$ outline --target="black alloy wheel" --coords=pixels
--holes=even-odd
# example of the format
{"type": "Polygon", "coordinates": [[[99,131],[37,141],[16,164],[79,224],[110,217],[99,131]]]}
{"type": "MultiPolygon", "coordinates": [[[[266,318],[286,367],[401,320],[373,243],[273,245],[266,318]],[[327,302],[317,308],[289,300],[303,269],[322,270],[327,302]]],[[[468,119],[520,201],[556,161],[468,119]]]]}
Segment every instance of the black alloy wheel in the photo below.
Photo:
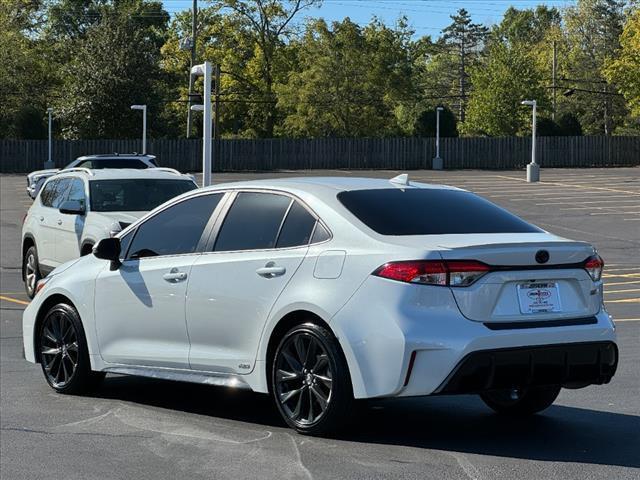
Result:
{"type": "Polygon", "coordinates": [[[69,305],[61,303],[51,308],[47,313],[41,324],[38,345],[41,366],[47,383],[56,391],[62,393],[81,393],[93,387],[105,377],[104,373],[91,371],[88,351],[83,329],[78,315],[75,309],[69,305]]]}
{"type": "Polygon", "coordinates": [[[318,325],[308,323],[293,328],[281,341],[276,351],[272,369],[272,394],[280,412],[287,424],[302,433],[318,435],[328,432],[342,426],[346,413],[350,408],[353,396],[346,362],[333,335],[318,325]]]}

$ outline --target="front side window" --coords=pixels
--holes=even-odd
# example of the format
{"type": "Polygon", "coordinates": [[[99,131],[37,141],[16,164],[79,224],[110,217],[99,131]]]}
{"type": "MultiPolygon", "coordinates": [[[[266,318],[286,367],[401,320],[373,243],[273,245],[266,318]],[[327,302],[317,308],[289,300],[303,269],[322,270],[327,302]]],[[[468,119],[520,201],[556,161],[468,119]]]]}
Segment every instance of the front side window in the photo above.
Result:
{"type": "Polygon", "coordinates": [[[221,194],[212,194],[199,196],[182,201],[162,211],[138,226],[129,248],[128,258],[132,259],[156,256],[186,254],[195,252],[207,224],[211,216],[223,195],[221,194]]]}
{"type": "Polygon", "coordinates": [[[57,179],[53,179],[45,184],[40,194],[40,199],[42,206],[51,207],[51,203],[57,184],[60,181],[57,179]]]}
{"type": "Polygon", "coordinates": [[[55,188],[52,192],[50,198],[50,207],[58,209],[66,199],[68,191],[73,179],[71,178],[60,178],[56,184],[55,188]]]}
{"type": "Polygon", "coordinates": [[[116,179],[112,180],[90,180],[90,192],[91,210],[99,212],[128,211],[149,211],[176,196],[194,189],[198,187],[190,180],[150,179],[116,179]]]}
{"type": "Polygon", "coordinates": [[[229,251],[267,249],[274,248],[283,219],[292,200],[286,196],[268,193],[243,192],[238,194],[223,223],[214,247],[214,251],[229,251]]]}
{"type": "Polygon", "coordinates": [[[498,206],[470,192],[448,189],[405,188],[387,188],[382,189],[345,191],[338,194],[339,201],[362,222],[377,233],[384,235],[428,235],[451,234],[493,233],[524,233],[541,232],[541,230],[498,206]]]}
{"type": "Polygon", "coordinates": [[[76,178],[72,180],[67,197],[67,200],[72,201],[76,201],[80,202],[84,207],[85,203],[85,188],[83,180],[79,178],[76,178]]]}

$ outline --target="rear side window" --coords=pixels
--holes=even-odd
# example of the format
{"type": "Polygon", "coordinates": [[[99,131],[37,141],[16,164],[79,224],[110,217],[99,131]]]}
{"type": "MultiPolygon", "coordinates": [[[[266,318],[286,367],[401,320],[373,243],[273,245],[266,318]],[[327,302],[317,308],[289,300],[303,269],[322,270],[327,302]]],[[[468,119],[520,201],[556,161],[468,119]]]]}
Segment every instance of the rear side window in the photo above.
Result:
{"type": "Polygon", "coordinates": [[[278,248],[292,247],[308,244],[316,222],[316,218],[309,213],[297,200],[291,207],[283,224],[279,234],[276,246],[278,248]]]}
{"type": "Polygon", "coordinates": [[[121,168],[140,169],[145,169],[149,167],[145,162],[135,159],[95,159],[91,160],[87,160],[79,164],[78,167],[93,169],[117,169],[121,168]]]}
{"type": "Polygon", "coordinates": [[[225,219],[219,233],[214,247],[215,251],[228,251],[266,249],[274,248],[283,218],[291,202],[290,198],[282,195],[265,193],[243,192],[238,194],[225,219]]]}
{"type": "Polygon", "coordinates": [[[441,189],[391,188],[389,189],[361,190],[342,192],[337,195],[340,202],[363,223],[378,233],[385,235],[428,235],[451,234],[492,233],[523,233],[540,232],[541,230],[494,204],[470,192],[441,189]]]}
{"type": "Polygon", "coordinates": [[[139,258],[166,255],[188,254],[196,251],[198,244],[211,215],[220,201],[222,194],[213,194],[209,195],[203,195],[183,201],[164,210],[143,223],[138,227],[129,249],[128,258],[139,258]]]}

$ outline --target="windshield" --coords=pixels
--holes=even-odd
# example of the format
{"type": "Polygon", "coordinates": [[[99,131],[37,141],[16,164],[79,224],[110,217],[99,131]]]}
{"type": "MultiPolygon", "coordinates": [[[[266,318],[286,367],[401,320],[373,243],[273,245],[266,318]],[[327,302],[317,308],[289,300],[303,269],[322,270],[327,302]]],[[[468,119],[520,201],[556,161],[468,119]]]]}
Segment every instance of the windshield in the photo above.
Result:
{"type": "Polygon", "coordinates": [[[491,233],[518,233],[541,232],[541,230],[492,203],[470,192],[444,189],[393,189],[357,190],[338,193],[338,198],[343,205],[361,221],[376,232],[385,235],[427,235],[450,234],[491,233]]]}
{"type": "Polygon", "coordinates": [[[149,211],[170,199],[198,187],[191,180],[147,179],[118,179],[116,180],[98,180],[90,181],[90,198],[91,210],[99,212],[128,211],[149,211]]]}

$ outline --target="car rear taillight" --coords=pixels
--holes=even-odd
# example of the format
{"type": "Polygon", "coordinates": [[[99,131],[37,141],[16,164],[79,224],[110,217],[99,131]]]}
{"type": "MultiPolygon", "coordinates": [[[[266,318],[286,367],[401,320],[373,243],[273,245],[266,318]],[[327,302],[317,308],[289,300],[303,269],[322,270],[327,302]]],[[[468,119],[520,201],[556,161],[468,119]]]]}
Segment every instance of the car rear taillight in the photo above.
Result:
{"type": "Polygon", "coordinates": [[[461,287],[470,285],[486,273],[490,271],[490,267],[484,263],[472,260],[418,260],[416,261],[406,261],[390,262],[378,268],[373,274],[380,277],[410,283],[446,286],[461,287]]]}
{"type": "Polygon", "coordinates": [[[584,264],[584,268],[591,277],[593,281],[598,281],[601,279],[602,273],[604,266],[604,262],[602,258],[598,255],[594,255],[586,260],[584,264]]]}

